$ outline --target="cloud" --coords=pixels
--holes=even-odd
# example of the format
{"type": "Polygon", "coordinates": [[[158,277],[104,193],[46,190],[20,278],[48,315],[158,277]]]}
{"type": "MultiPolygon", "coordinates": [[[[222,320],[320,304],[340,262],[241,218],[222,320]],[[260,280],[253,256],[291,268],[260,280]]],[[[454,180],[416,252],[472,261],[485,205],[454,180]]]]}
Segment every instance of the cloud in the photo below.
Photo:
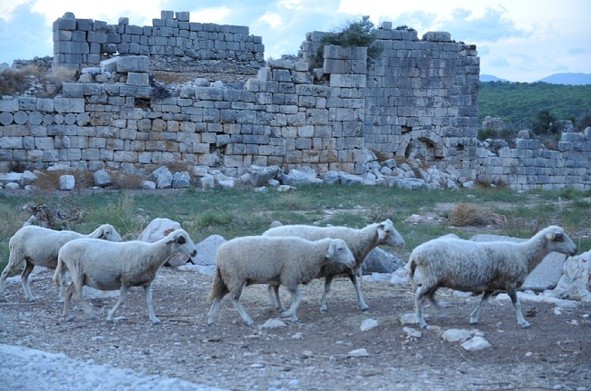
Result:
{"type": "Polygon", "coordinates": [[[445,21],[444,30],[452,33],[452,37],[467,42],[481,41],[490,42],[509,37],[522,37],[526,36],[526,32],[517,28],[511,20],[505,17],[505,10],[496,10],[488,8],[482,16],[475,16],[472,11],[463,9],[456,9],[452,14],[452,19],[445,21]]]}
{"type": "Polygon", "coordinates": [[[228,23],[228,17],[231,13],[231,9],[227,7],[213,7],[211,8],[202,8],[195,10],[190,11],[190,16],[191,20],[195,20],[202,21],[207,23],[226,24],[228,23]]]}
{"type": "Polygon", "coordinates": [[[280,28],[283,22],[282,16],[277,13],[271,12],[266,12],[266,13],[262,15],[259,19],[260,21],[268,24],[271,28],[275,29],[280,28]]]}
{"type": "Polygon", "coordinates": [[[29,60],[37,57],[52,56],[53,50],[52,31],[45,26],[45,17],[37,13],[31,13],[28,8],[28,4],[22,4],[11,10],[10,23],[0,19],[0,40],[1,44],[0,55],[0,63],[5,62],[11,65],[13,60],[18,59],[22,59],[29,60]],[[13,39],[17,33],[20,39],[13,39]]]}
{"type": "Polygon", "coordinates": [[[10,22],[16,9],[21,6],[25,4],[30,2],[30,0],[7,0],[0,2],[0,19],[6,22],[10,22]]]}

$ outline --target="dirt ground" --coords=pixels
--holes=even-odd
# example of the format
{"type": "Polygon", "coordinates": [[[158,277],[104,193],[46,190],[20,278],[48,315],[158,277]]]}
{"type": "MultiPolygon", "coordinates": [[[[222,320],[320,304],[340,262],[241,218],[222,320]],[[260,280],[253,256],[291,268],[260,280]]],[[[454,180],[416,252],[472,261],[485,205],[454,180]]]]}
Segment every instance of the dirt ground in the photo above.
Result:
{"type": "MultiPolygon", "coordinates": [[[[75,301],[73,310],[74,320],[66,321],[61,317],[62,305],[57,300],[58,289],[51,282],[52,273],[46,270],[34,276],[30,284],[37,299],[33,304],[26,301],[20,283],[10,282],[0,303],[0,343],[29,347],[54,353],[63,353],[72,358],[136,370],[149,374],[166,375],[205,385],[235,390],[257,389],[270,390],[397,390],[460,390],[538,390],[542,389],[591,390],[591,303],[581,303],[574,309],[561,309],[561,314],[556,313],[553,305],[546,302],[522,302],[523,311],[532,327],[528,329],[519,329],[510,301],[493,299],[483,310],[478,328],[493,347],[478,351],[465,351],[458,343],[445,342],[440,334],[449,328],[474,329],[468,322],[469,314],[478,301],[476,297],[462,297],[441,289],[438,296],[447,306],[448,318],[438,319],[431,308],[427,308],[429,328],[421,331],[421,337],[409,337],[403,327],[418,327],[399,323],[401,315],[412,312],[413,304],[409,286],[392,284],[387,281],[364,281],[363,288],[371,311],[359,312],[352,284],[348,279],[335,279],[329,299],[329,311],[323,314],[317,309],[324,282],[318,279],[302,289],[306,298],[298,312],[299,324],[287,322],[285,327],[261,328],[265,321],[278,315],[267,310],[265,286],[248,286],[243,293],[243,303],[255,321],[255,326],[245,326],[227,298],[223,303],[218,324],[206,326],[206,317],[209,307],[206,300],[211,278],[197,273],[163,268],[153,285],[155,309],[162,323],[154,326],[149,322],[141,288],[131,289],[128,302],[118,311],[115,323],[106,322],[107,311],[115,304],[116,296],[90,300],[99,320],[88,319],[75,301]],[[363,332],[360,327],[365,319],[376,319],[378,327],[363,332]],[[366,348],[367,356],[351,356],[348,352],[366,348]]],[[[284,301],[288,304],[288,293],[281,290],[284,301]]]]}

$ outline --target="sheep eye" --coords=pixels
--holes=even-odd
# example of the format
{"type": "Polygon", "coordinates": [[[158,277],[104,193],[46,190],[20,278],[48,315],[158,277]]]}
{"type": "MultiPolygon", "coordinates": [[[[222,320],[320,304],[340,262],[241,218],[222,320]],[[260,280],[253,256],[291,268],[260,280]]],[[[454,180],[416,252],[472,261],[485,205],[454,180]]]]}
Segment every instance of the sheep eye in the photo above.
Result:
{"type": "Polygon", "coordinates": [[[184,236],[180,236],[177,240],[177,243],[181,244],[181,245],[185,243],[186,242],[186,238],[185,240],[184,236]]]}
{"type": "Polygon", "coordinates": [[[561,234],[557,234],[556,236],[555,234],[554,241],[559,242],[564,242],[564,236],[561,234]]]}

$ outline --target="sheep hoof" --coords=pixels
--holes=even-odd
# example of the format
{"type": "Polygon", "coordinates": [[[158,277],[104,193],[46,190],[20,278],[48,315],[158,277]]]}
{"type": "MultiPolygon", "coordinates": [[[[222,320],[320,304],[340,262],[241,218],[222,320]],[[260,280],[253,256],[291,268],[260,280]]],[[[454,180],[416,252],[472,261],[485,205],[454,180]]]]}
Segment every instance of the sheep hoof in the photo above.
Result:
{"type": "Polygon", "coordinates": [[[528,322],[523,322],[525,323],[521,323],[518,325],[522,328],[530,328],[531,324],[528,322]]]}
{"type": "Polygon", "coordinates": [[[361,307],[361,311],[363,312],[367,312],[369,311],[369,307],[367,306],[365,307],[361,307]]]}
{"type": "Polygon", "coordinates": [[[161,323],[162,322],[158,319],[152,319],[151,322],[153,325],[157,325],[161,323]]]}

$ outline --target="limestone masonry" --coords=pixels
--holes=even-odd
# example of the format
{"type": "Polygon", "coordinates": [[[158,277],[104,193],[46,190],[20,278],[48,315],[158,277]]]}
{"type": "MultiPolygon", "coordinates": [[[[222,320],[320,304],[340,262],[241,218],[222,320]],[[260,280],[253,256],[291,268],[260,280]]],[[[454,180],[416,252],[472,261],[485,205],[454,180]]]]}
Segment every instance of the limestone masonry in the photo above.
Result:
{"type": "Polygon", "coordinates": [[[54,23],[54,65],[82,70],[78,83],[64,83],[61,95],[51,98],[3,96],[0,102],[0,173],[18,166],[31,170],[57,166],[96,171],[102,169],[147,172],[163,165],[180,163],[190,166],[219,167],[226,175],[241,175],[251,166],[278,166],[284,171],[308,166],[318,172],[341,171],[352,174],[367,174],[367,149],[383,160],[416,160],[465,181],[504,182],[517,189],[574,187],[586,189],[590,187],[591,128],[584,133],[564,133],[558,151],[540,150],[537,140],[518,139],[515,149],[505,147],[494,153],[482,147],[476,137],[478,125],[479,60],[475,46],[453,41],[447,32],[428,32],[419,40],[415,31],[394,29],[386,22],[374,31],[383,50],[379,58],[368,61],[367,48],[324,45],[322,68],[311,68],[324,32],[309,32],[298,55],[263,62],[264,48],[261,37],[249,35],[248,27],[189,22],[189,12],[162,11],[161,19],[153,19],[153,26],[131,26],[125,17],[116,25],[65,15],[54,23]],[[229,73],[246,82],[224,83],[202,77],[179,87],[170,97],[151,81],[151,72],[159,70],[208,74],[229,73]]]}

